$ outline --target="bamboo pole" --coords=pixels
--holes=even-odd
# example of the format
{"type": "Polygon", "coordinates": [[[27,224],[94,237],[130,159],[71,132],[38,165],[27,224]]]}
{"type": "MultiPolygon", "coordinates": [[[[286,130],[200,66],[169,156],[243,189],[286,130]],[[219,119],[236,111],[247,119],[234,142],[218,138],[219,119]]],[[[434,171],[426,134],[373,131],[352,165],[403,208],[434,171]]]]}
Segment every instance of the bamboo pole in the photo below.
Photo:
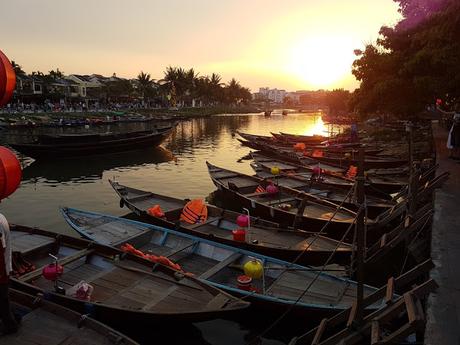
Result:
{"type": "Polygon", "coordinates": [[[356,178],[357,184],[357,200],[359,208],[356,224],[357,242],[357,278],[358,282],[357,289],[357,302],[356,323],[361,324],[363,320],[363,302],[364,294],[363,290],[364,272],[364,267],[365,233],[364,218],[365,212],[363,208],[365,196],[364,184],[365,180],[364,175],[364,148],[359,148],[358,173],[356,178]]]}

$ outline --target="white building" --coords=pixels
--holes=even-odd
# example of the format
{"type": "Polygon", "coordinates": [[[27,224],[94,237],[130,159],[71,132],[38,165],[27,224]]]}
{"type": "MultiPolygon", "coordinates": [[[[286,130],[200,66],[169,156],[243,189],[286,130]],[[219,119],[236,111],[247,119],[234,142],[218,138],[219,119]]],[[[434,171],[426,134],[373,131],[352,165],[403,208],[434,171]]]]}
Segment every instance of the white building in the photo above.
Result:
{"type": "Polygon", "coordinates": [[[263,88],[259,88],[259,92],[257,93],[258,97],[262,98],[267,99],[275,103],[283,103],[284,98],[287,94],[286,90],[270,89],[267,87],[263,88]]]}

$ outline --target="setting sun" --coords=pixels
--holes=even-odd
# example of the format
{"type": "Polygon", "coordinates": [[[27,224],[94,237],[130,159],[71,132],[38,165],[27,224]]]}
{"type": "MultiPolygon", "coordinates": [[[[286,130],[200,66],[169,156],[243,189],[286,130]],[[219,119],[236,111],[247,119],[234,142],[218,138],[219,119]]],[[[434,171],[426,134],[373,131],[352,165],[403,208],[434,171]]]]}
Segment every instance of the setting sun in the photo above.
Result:
{"type": "Polygon", "coordinates": [[[296,44],[290,52],[288,69],[290,74],[294,77],[314,88],[326,88],[333,87],[350,73],[350,66],[354,57],[349,43],[345,37],[332,36],[318,36],[310,37],[296,44]]]}

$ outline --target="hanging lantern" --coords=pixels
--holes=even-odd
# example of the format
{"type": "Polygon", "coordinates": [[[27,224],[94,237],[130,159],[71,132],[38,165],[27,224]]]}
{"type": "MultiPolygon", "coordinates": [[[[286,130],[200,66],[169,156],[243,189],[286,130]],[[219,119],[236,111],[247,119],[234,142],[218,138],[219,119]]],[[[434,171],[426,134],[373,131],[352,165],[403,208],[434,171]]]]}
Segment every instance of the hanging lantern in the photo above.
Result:
{"type": "Polygon", "coordinates": [[[280,168],[277,166],[272,166],[270,170],[272,175],[276,175],[275,176],[280,174],[280,168]]]}
{"type": "Polygon", "coordinates": [[[254,258],[252,258],[252,259],[245,263],[243,267],[246,276],[248,276],[252,278],[253,279],[259,279],[262,277],[263,273],[263,264],[258,260],[254,258]]]}
{"type": "Polygon", "coordinates": [[[16,190],[20,183],[22,175],[21,167],[19,162],[17,158],[12,151],[6,148],[7,147],[0,146],[0,200],[5,198],[12,194],[16,190]]]}
{"type": "Polygon", "coordinates": [[[442,105],[442,100],[438,98],[436,101],[436,103],[438,106],[442,105]]]}
{"type": "Polygon", "coordinates": [[[13,68],[10,62],[6,56],[0,50],[0,108],[8,103],[12,96],[15,88],[16,82],[16,76],[13,68]]]}

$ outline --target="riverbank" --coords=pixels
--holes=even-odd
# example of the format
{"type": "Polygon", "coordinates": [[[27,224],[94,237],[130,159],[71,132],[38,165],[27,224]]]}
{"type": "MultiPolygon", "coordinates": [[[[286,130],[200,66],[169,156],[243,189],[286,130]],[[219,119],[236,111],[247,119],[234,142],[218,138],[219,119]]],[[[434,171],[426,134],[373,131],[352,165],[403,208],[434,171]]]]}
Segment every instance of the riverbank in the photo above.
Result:
{"type": "Polygon", "coordinates": [[[56,122],[62,119],[71,120],[86,119],[94,121],[101,120],[106,120],[113,117],[126,118],[152,118],[162,120],[169,119],[176,120],[206,117],[223,114],[243,114],[260,112],[260,109],[252,106],[228,107],[221,106],[219,107],[202,107],[170,109],[166,108],[136,109],[102,110],[83,110],[59,112],[29,112],[6,113],[0,114],[0,121],[6,124],[34,124],[38,125],[56,122]]]}
{"type": "Polygon", "coordinates": [[[460,261],[460,234],[458,230],[458,206],[460,202],[460,164],[456,161],[448,158],[449,153],[446,147],[448,131],[435,123],[433,129],[437,153],[437,161],[440,167],[439,171],[450,171],[450,178],[442,187],[436,191],[435,200],[435,212],[432,233],[431,256],[436,267],[432,270],[430,275],[439,285],[438,290],[429,296],[427,311],[427,324],[425,338],[425,345],[449,345],[460,344],[460,330],[458,326],[460,319],[460,277],[457,266],[460,261]]]}

